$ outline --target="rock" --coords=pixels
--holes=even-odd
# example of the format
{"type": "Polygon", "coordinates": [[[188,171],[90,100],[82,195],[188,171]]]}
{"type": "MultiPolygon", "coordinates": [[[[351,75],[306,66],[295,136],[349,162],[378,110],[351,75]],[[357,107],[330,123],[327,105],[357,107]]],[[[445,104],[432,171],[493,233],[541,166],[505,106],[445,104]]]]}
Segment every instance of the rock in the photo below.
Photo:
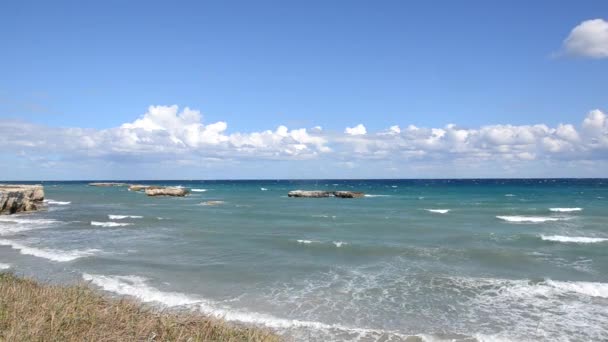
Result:
{"type": "Polygon", "coordinates": [[[172,187],[150,187],[145,189],[145,191],[146,195],[151,196],[177,196],[182,197],[188,194],[188,190],[184,188],[172,187]]]}
{"type": "Polygon", "coordinates": [[[291,197],[298,197],[315,198],[332,197],[330,196],[341,198],[359,198],[364,197],[364,192],[344,191],[313,191],[299,190],[289,191],[288,196],[291,197]]]}
{"type": "Polygon", "coordinates": [[[211,206],[220,205],[225,203],[224,201],[220,201],[217,200],[213,201],[209,201],[201,202],[200,205],[207,206],[211,206]]]}
{"type": "Polygon", "coordinates": [[[42,185],[16,185],[8,184],[6,185],[0,185],[0,214],[12,214],[21,212],[38,210],[43,205],[44,195],[44,189],[42,185]]]}
{"type": "Polygon", "coordinates": [[[288,193],[288,197],[298,197],[315,198],[319,198],[328,197],[332,195],[332,192],[326,191],[311,191],[299,190],[295,190],[288,193]]]}
{"type": "Polygon", "coordinates": [[[344,198],[361,198],[365,196],[363,192],[343,191],[334,191],[333,194],[335,197],[344,198]]]}
{"type": "Polygon", "coordinates": [[[131,186],[130,184],[128,190],[131,191],[140,191],[148,189],[153,189],[164,188],[160,186],[141,185],[133,184],[131,186]]]}
{"type": "Polygon", "coordinates": [[[95,182],[87,184],[90,186],[103,187],[113,187],[125,186],[129,185],[125,183],[111,182],[95,182]]]}

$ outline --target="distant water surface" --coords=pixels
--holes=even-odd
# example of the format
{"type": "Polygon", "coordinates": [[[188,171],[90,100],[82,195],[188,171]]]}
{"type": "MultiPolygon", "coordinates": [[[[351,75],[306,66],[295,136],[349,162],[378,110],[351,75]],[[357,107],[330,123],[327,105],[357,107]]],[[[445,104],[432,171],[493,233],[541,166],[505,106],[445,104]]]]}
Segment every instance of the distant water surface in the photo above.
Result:
{"type": "Polygon", "coordinates": [[[153,198],[120,187],[104,188],[87,186],[84,182],[44,182],[48,211],[0,217],[0,268],[55,282],[87,281],[111,293],[131,296],[166,307],[184,306],[240,322],[265,325],[295,340],[423,341],[603,341],[608,340],[608,179],[538,179],[530,180],[363,180],[271,181],[128,181],[132,183],[184,186],[193,190],[187,198],[153,198]],[[360,190],[369,195],[361,199],[317,198],[287,198],[288,190],[360,190]]]}

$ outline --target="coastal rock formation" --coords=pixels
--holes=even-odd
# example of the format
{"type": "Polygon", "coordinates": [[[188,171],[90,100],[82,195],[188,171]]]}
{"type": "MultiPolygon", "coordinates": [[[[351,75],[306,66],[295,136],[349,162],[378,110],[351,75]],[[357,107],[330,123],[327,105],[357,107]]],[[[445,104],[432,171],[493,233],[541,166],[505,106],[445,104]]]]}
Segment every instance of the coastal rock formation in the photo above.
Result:
{"type": "Polygon", "coordinates": [[[177,196],[182,197],[188,194],[188,190],[184,188],[172,187],[149,187],[145,189],[145,191],[146,195],[151,196],[177,196]]]}
{"type": "Polygon", "coordinates": [[[359,198],[364,197],[364,192],[344,191],[317,191],[295,190],[288,193],[288,197],[294,197],[317,198],[332,197],[345,198],[359,198]]]}
{"type": "Polygon", "coordinates": [[[131,186],[130,184],[128,190],[131,191],[140,191],[148,189],[155,189],[164,188],[160,186],[142,185],[136,184],[132,184],[131,186]]]}
{"type": "Polygon", "coordinates": [[[129,185],[125,183],[113,182],[94,182],[88,184],[89,186],[104,187],[113,187],[122,186],[126,186],[129,185]]]}
{"type": "Polygon", "coordinates": [[[333,194],[335,197],[344,198],[360,198],[365,196],[363,192],[345,191],[334,191],[333,194]]]}
{"type": "Polygon", "coordinates": [[[43,205],[44,195],[44,190],[42,185],[0,185],[0,214],[12,214],[20,212],[38,210],[43,205]]]}

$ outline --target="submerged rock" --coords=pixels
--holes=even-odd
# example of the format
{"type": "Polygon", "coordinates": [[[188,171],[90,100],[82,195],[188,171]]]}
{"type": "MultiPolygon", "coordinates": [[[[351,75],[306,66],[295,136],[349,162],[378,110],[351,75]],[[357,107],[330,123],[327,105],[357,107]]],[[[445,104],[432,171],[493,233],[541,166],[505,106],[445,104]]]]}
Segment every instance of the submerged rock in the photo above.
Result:
{"type": "Polygon", "coordinates": [[[177,196],[182,197],[187,195],[189,191],[188,190],[184,188],[172,187],[149,187],[145,189],[145,191],[146,195],[151,196],[177,196]]]}
{"type": "Polygon", "coordinates": [[[211,200],[213,201],[209,201],[201,202],[200,205],[205,206],[214,206],[223,204],[226,202],[217,200],[211,200]]]}
{"type": "Polygon", "coordinates": [[[344,191],[320,191],[316,190],[312,191],[300,190],[295,190],[288,193],[288,197],[294,197],[317,198],[332,197],[345,198],[359,198],[364,197],[364,192],[344,191]]]}
{"type": "Polygon", "coordinates": [[[42,185],[0,185],[0,214],[12,214],[20,212],[35,211],[43,206],[44,194],[44,189],[42,185]]]}
{"type": "Polygon", "coordinates": [[[131,191],[140,191],[148,189],[154,189],[162,188],[164,187],[160,186],[142,185],[136,184],[132,184],[131,186],[130,184],[128,190],[131,191]]]}
{"type": "Polygon", "coordinates": [[[129,185],[127,183],[111,182],[95,182],[87,184],[90,186],[103,187],[112,187],[125,186],[129,185]]]}
{"type": "Polygon", "coordinates": [[[299,190],[295,190],[288,193],[288,197],[298,197],[317,198],[330,197],[333,193],[329,191],[313,191],[299,190]]]}

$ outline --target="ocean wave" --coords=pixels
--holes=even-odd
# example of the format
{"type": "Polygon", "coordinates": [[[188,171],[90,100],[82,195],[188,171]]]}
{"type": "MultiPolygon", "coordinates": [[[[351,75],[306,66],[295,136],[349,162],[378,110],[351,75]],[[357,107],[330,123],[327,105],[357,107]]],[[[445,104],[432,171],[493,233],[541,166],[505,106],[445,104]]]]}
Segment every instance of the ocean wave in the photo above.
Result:
{"type": "Polygon", "coordinates": [[[263,187],[261,187],[260,190],[263,191],[268,191],[268,189],[263,187]]]}
{"type": "Polygon", "coordinates": [[[67,205],[71,204],[71,201],[59,201],[48,199],[43,201],[46,203],[52,205],[67,205]]]}
{"type": "Polygon", "coordinates": [[[564,220],[569,219],[565,217],[551,217],[529,216],[496,216],[498,219],[509,222],[524,223],[535,223],[552,222],[564,220]]]}
{"type": "Polygon", "coordinates": [[[92,221],[89,223],[93,226],[110,227],[116,227],[127,226],[132,225],[132,223],[128,223],[110,222],[104,222],[92,221]]]}
{"type": "Polygon", "coordinates": [[[50,219],[38,219],[24,218],[17,216],[12,215],[8,217],[0,217],[0,235],[8,235],[12,234],[36,229],[40,229],[49,228],[56,224],[63,222],[59,221],[50,219]]]}
{"type": "Polygon", "coordinates": [[[168,307],[185,307],[198,309],[202,313],[229,321],[260,325],[276,329],[309,328],[320,330],[335,330],[367,336],[379,336],[393,335],[404,339],[409,336],[394,332],[376,329],[355,328],[337,324],[328,324],[320,322],[294,319],[281,318],[266,314],[232,309],[214,302],[191,295],[175,292],[167,292],[148,285],[148,279],[138,276],[131,275],[127,276],[109,276],[84,273],[82,278],[107,291],[122,295],[132,296],[144,302],[152,302],[161,304],[168,307]]]}
{"type": "Polygon", "coordinates": [[[204,192],[208,191],[208,189],[191,189],[192,192],[204,192]]]}
{"type": "Polygon", "coordinates": [[[0,263],[0,270],[3,270],[11,268],[11,265],[9,264],[4,263],[0,263]]]}
{"type": "Polygon", "coordinates": [[[391,195],[375,194],[365,194],[364,197],[372,198],[379,197],[390,197],[391,195]]]}
{"type": "Polygon", "coordinates": [[[511,194],[505,194],[505,197],[514,197],[517,195],[511,194]]]}
{"type": "Polygon", "coordinates": [[[550,236],[544,235],[540,235],[541,239],[547,241],[559,242],[570,243],[596,243],[608,241],[608,238],[585,237],[574,237],[555,235],[550,236]]]}
{"type": "Polygon", "coordinates": [[[139,219],[143,218],[143,216],[133,215],[108,215],[109,219],[112,220],[118,220],[130,218],[133,219],[139,219]]]}
{"type": "Polygon", "coordinates": [[[31,255],[37,257],[43,258],[54,261],[60,262],[64,262],[71,261],[76,259],[93,255],[101,251],[97,249],[77,250],[72,250],[68,251],[52,249],[42,249],[26,246],[16,242],[8,240],[0,239],[0,245],[9,246],[14,249],[19,250],[20,254],[27,255],[31,255]]]}
{"type": "Polygon", "coordinates": [[[339,241],[333,241],[332,243],[337,247],[339,248],[343,246],[344,245],[348,245],[348,243],[347,242],[339,241]]]}
{"type": "Polygon", "coordinates": [[[582,211],[582,208],[550,208],[549,210],[553,212],[573,212],[582,211]]]}
{"type": "Polygon", "coordinates": [[[433,213],[446,214],[451,210],[449,209],[424,209],[427,211],[433,213]]]}
{"type": "Polygon", "coordinates": [[[297,243],[303,244],[320,243],[321,243],[320,241],[308,240],[300,239],[295,241],[299,242],[297,243]]]}

